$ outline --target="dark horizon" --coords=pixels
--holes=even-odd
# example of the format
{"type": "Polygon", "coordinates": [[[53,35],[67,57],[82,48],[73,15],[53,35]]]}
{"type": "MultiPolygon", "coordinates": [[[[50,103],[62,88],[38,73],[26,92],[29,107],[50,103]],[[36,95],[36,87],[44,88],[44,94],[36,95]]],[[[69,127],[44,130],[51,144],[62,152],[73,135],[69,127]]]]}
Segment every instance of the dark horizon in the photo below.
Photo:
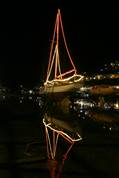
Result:
{"type": "MultiPolygon", "coordinates": [[[[52,37],[57,10],[57,7],[49,7],[38,12],[31,16],[19,17],[14,17],[9,23],[10,29],[8,31],[1,33],[1,39],[2,52],[0,56],[1,60],[1,69],[0,71],[1,75],[0,80],[7,85],[13,88],[16,84],[21,83],[28,87],[32,87],[36,85],[45,79],[48,62],[50,41],[52,37]],[[7,54],[6,48],[8,48],[8,52],[7,54]]],[[[62,18],[65,34],[69,49],[77,69],[80,72],[92,72],[94,71],[105,63],[114,60],[119,60],[119,35],[118,33],[119,29],[118,24],[119,18],[118,9],[113,7],[107,8],[94,8],[79,7],[78,11],[74,8],[64,8],[62,5],[61,12],[62,18]]]]}

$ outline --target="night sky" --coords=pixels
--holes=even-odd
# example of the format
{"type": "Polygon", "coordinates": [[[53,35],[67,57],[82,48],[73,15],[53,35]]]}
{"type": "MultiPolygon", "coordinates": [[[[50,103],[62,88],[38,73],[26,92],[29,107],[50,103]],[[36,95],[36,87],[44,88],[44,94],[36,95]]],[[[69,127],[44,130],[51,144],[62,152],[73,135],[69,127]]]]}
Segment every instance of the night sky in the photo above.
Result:
{"type": "MultiPolygon", "coordinates": [[[[32,87],[36,85],[40,84],[41,81],[45,79],[48,62],[49,53],[50,41],[52,37],[57,10],[59,7],[61,11],[62,18],[65,34],[70,51],[78,72],[92,72],[94,71],[106,62],[113,60],[119,60],[119,10],[116,5],[104,6],[100,4],[94,5],[77,5],[72,3],[68,7],[66,4],[54,5],[52,4],[36,7],[36,10],[28,10],[24,16],[21,11],[15,11],[11,17],[11,15],[7,17],[8,23],[7,27],[1,32],[0,37],[1,48],[0,59],[0,79],[3,84],[8,86],[13,87],[20,83],[21,83],[26,87],[32,87]]],[[[3,24],[6,24],[6,19],[5,21],[3,17],[3,24]]]]}

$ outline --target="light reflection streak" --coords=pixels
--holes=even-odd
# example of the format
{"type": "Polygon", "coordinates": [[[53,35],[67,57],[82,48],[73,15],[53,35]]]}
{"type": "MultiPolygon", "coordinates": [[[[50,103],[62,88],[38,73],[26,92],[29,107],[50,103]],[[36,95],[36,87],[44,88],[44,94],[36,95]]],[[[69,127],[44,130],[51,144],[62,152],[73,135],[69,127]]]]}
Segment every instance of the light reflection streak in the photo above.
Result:
{"type": "MultiPolygon", "coordinates": [[[[48,163],[48,167],[50,171],[51,178],[59,178],[59,177],[61,173],[63,168],[64,162],[67,158],[67,156],[69,153],[75,142],[81,141],[82,139],[82,138],[78,132],[75,133],[75,138],[70,135],[66,130],[67,130],[73,131],[72,130],[71,127],[67,124],[61,125],[65,122],[59,122],[61,121],[56,119],[55,122],[51,122],[53,121],[48,119],[47,113],[43,119],[43,123],[45,127],[45,131],[46,145],[47,149],[48,163]],[[61,163],[58,165],[59,162],[56,159],[57,155],[56,154],[58,150],[57,151],[58,145],[59,136],[60,137],[62,137],[66,143],[67,142],[69,144],[68,148],[63,155],[63,157],[61,163]],[[66,128],[67,129],[65,130],[64,128],[66,128]]],[[[53,119],[55,119],[54,117],[53,119]]],[[[60,148],[60,145],[59,146],[60,148]]]]}

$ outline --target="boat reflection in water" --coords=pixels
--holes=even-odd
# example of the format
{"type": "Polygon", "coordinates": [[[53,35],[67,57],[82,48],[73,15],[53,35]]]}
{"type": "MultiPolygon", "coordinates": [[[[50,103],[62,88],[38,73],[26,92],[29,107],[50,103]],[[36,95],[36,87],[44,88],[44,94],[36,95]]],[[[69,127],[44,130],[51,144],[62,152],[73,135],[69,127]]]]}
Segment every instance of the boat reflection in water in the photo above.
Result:
{"type": "MultiPolygon", "coordinates": [[[[67,155],[70,154],[69,159],[65,165],[68,165],[67,168],[68,172],[74,171],[70,164],[71,159],[74,161],[72,165],[76,165],[74,169],[80,175],[82,170],[82,166],[88,166],[85,168],[89,171],[88,173],[92,175],[92,173],[96,176],[100,171],[100,175],[109,175],[111,170],[112,171],[111,175],[118,174],[118,170],[119,166],[117,159],[119,140],[118,142],[119,134],[119,112],[116,106],[116,109],[107,107],[107,104],[111,103],[104,98],[104,104],[103,102],[104,107],[102,107],[102,103],[98,97],[91,98],[91,96],[83,98],[85,96],[79,96],[73,99],[71,103],[64,99],[67,103],[53,103],[51,100],[48,106],[47,113],[44,114],[43,122],[45,129],[46,144],[47,148],[48,165],[49,171],[50,169],[51,178],[58,178],[62,173],[63,177],[66,173],[66,167],[64,167],[64,161],[67,159],[67,155]],[[97,171],[97,173],[92,172],[94,167],[97,171]],[[107,147],[111,151],[106,152],[107,147]],[[106,165],[102,167],[102,161],[106,165]],[[62,172],[63,166],[65,170],[62,172]],[[78,159],[78,164],[76,163],[78,159]],[[115,157],[114,154],[114,150],[115,152],[115,157]],[[115,162],[115,165],[112,163],[115,162]],[[76,158],[75,162],[74,158],[76,158]]],[[[115,96],[115,97],[117,101],[117,96],[115,96]]]]}
{"type": "Polygon", "coordinates": [[[52,178],[58,178],[60,175],[61,174],[64,163],[64,162],[67,158],[67,156],[69,153],[75,142],[78,142],[82,140],[82,138],[80,134],[79,128],[76,127],[76,125],[73,125],[71,119],[68,114],[61,112],[61,114],[56,116],[56,112],[55,112],[54,116],[50,113],[46,113],[43,119],[43,123],[45,127],[46,144],[47,148],[48,163],[48,167],[50,171],[50,174],[52,178]]]}

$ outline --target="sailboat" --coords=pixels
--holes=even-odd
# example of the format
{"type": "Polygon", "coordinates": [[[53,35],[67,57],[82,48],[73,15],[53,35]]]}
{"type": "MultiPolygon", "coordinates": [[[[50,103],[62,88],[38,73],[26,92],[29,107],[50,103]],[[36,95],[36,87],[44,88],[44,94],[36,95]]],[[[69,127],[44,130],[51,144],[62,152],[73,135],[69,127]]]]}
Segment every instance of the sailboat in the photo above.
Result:
{"type": "MultiPolygon", "coordinates": [[[[46,81],[44,83],[44,92],[49,93],[55,93],[68,92],[72,90],[78,86],[78,88],[80,84],[83,79],[83,76],[77,74],[77,71],[70,54],[68,48],[67,43],[65,37],[63,26],[60,9],[59,8],[57,13],[54,30],[53,37],[51,45],[50,53],[49,57],[49,61],[48,65],[46,81]],[[70,67],[71,68],[64,72],[62,72],[61,62],[60,49],[59,41],[60,43],[60,38],[62,35],[62,39],[64,46],[61,46],[65,48],[67,55],[69,59],[70,67]],[[60,33],[61,31],[61,35],[59,35],[60,33]]],[[[61,57],[64,58],[64,56],[61,57]]]]}

